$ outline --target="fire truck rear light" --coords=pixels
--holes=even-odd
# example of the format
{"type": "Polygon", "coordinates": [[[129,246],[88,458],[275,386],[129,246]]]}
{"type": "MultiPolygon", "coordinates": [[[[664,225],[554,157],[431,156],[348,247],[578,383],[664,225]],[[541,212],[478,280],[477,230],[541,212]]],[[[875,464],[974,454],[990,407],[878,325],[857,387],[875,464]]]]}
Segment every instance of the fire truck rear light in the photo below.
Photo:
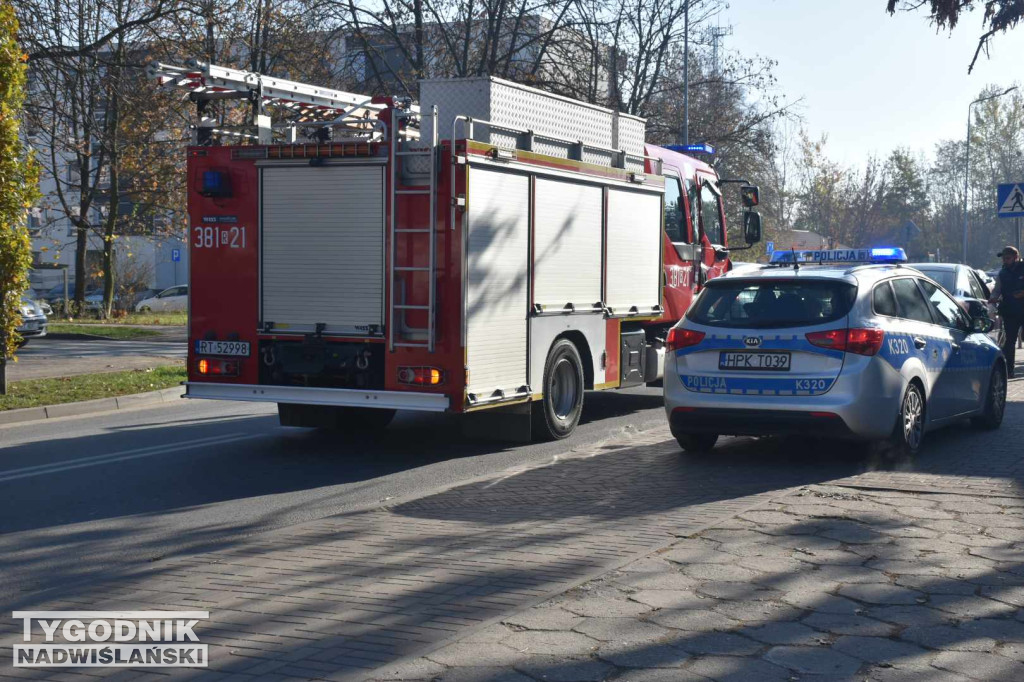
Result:
{"type": "Polygon", "coordinates": [[[668,350],[676,350],[697,345],[703,341],[706,333],[683,328],[672,328],[669,332],[665,345],[668,350]]]}
{"type": "Polygon", "coordinates": [[[240,372],[240,362],[233,360],[227,360],[209,359],[205,358],[199,360],[197,364],[198,374],[206,376],[238,376],[240,372]]]}
{"type": "Polygon", "coordinates": [[[398,379],[400,383],[412,385],[438,385],[444,382],[444,373],[442,369],[431,367],[400,367],[398,371],[398,379]]]}

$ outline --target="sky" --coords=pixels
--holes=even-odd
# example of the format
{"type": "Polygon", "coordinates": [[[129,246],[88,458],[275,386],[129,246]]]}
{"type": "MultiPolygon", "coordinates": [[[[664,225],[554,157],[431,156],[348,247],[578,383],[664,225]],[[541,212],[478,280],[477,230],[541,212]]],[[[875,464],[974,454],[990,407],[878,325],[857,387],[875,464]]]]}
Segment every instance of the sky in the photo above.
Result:
{"type": "Polygon", "coordinates": [[[937,32],[924,11],[885,13],[886,0],[731,0],[718,21],[734,31],[724,39],[725,48],[745,56],[758,55],[775,59],[779,91],[790,100],[804,98],[799,110],[811,135],[828,134],[828,156],[847,165],[860,165],[871,155],[885,156],[900,145],[931,156],[936,141],[966,137],[967,107],[986,85],[993,84],[1005,88],[1018,83],[1024,90],[1024,25],[994,38],[988,59],[982,55],[970,76],[966,72],[981,32],[982,11],[965,14],[953,32],[937,32]]]}

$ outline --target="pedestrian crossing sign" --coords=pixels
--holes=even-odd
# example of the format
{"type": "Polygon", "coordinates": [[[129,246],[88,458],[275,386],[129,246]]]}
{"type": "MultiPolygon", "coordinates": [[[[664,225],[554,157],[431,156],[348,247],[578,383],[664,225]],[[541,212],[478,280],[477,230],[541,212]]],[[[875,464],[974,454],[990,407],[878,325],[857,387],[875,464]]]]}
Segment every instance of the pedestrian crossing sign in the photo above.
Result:
{"type": "Polygon", "coordinates": [[[998,185],[997,198],[997,213],[999,218],[1009,218],[1024,217],[1024,182],[1019,183],[1003,184],[998,185]]]}

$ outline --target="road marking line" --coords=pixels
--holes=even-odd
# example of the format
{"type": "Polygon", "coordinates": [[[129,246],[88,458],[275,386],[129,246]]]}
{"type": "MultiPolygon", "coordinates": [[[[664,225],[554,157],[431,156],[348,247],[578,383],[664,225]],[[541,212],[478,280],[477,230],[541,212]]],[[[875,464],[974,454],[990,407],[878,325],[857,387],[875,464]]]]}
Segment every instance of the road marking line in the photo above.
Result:
{"type": "Polygon", "coordinates": [[[81,463],[121,456],[148,452],[154,450],[162,450],[169,447],[194,445],[244,435],[240,433],[230,433],[214,436],[209,436],[197,439],[150,446],[117,452],[110,452],[81,458],[64,460],[4,471],[0,472],[0,477],[10,474],[51,468],[71,464],[81,463]]]}
{"type": "Polygon", "coordinates": [[[16,469],[0,473],[0,483],[59,472],[148,457],[188,449],[239,442],[252,439],[265,437],[266,434],[245,434],[236,433],[220,436],[179,442],[172,444],[142,448],[72,460],[16,469]]]}

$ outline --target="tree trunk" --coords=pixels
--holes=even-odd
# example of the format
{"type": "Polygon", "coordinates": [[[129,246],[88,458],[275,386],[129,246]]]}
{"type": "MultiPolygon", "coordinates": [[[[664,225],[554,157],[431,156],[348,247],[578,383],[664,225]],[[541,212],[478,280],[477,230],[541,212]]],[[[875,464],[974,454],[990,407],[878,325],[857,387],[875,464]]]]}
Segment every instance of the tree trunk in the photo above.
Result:
{"type": "Polygon", "coordinates": [[[7,368],[8,360],[5,349],[6,349],[6,340],[4,334],[0,331],[0,396],[6,395],[8,390],[7,381],[7,368]]]}
{"type": "Polygon", "coordinates": [[[75,290],[70,311],[65,311],[65,316],[79,315],[84,310],[85,285],[86,277],[88,237],[88,229],[83,219],[75,220],[76,231],[75,274],[75,290]]]}

